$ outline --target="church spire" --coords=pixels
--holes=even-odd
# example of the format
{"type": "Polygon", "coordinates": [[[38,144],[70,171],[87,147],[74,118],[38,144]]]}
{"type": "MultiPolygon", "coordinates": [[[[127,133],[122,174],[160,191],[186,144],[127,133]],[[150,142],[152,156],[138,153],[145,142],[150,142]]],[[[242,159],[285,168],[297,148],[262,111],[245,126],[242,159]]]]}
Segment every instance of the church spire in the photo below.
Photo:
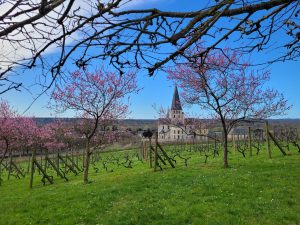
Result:
{"type": "Polygon", "coordinates": [[[171,110],[182,110],[181,104],[178,92],[177,85],[175,85],[175,87],[172,101],[171,110]]]}

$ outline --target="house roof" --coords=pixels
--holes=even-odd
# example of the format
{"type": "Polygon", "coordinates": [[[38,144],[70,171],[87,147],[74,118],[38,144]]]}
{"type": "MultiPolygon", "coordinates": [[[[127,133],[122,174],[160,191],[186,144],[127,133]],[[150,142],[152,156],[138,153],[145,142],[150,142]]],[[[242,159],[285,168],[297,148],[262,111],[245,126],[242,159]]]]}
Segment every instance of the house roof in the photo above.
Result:
{"type": "Polygon", "coordinates": [[[236,127],[232,129],[229,133],[231,135],[245,135],[243,134],[247,135],[248,133],[248,129],[247,129],[244,127],[236,127]]]}
{"type": "Polygon", "coordinates": [[[178,92],[177,85],[175,87],[172,101],[171,110],[182,110],[182,108],[178,92]]]}

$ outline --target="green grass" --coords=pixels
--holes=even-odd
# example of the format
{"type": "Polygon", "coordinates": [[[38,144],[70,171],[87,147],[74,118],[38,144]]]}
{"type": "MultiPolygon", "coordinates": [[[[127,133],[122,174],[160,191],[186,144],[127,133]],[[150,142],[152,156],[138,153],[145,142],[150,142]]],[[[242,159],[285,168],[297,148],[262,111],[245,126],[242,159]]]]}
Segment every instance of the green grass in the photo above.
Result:
{"type": "Polygon", "coordinates": [[[55,184],[42,186],[40,179],[36,174],[33,189],[29,190],[29,176],[20,180],[12,179],[8,181],[4,179],[0,191],[0,224],[106,224],[110,225],[121,224],[226,224],[300,224],[300,156],[294,149],[291,155],[282,157],[277,150],[273,154],[273,158],[269,160],[265,150],[258,156],[243,158],[240,153],[230,154],[230,168],[226,169],[222,168],[222,157],[209,158],[207,164],[198,153],[188,153],[194,156],[186,168],[182,161],[177,164],[175,169],[167,168],[160,172],[153,172],[147,163],[143,164],[136,161],[132,169],[117,166],[111,174],[101,169],[98,174],[91,170],[90,178],[92,182],[86,185],[82,184],[82,174],[75,176],[69,176],[70,181],[66,182],[55,177],[55,184]]]}

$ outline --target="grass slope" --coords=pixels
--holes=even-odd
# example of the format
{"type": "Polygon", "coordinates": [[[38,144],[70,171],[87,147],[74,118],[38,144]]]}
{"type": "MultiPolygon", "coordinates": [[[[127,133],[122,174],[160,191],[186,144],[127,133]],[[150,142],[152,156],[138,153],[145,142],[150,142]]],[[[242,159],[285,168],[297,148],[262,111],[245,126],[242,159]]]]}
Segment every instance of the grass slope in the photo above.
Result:
{"type": "Polygon", "coordinates": [[[111,174],[102,170],[98,173],[91,172],[91,184],[82,185],[82,175],[70,177],[70,182],[65,182],[56,178],[54,185],[41,186],[40,178],[36,177],[33,190],[29,190],[29,177],[19,180],[4,181],[0,189],[0,224],[107,224],[111,225],[118,224],[254,224],[300,224],[300,155],[293,151],[292,155],[284,157],[274,153],[273,159],[268,159],[265,151],[258,156],[244,158],[238,153],[230,155],[230,168],[222,169],[222,157],[208,159],[208,164],[204,164],[204,158],[196,157],[186,168],[182,163],[174,169],[169,168],[161,172],[154,173],[147,164],[138,163],[132,169],[120,168],[111,174]]]}

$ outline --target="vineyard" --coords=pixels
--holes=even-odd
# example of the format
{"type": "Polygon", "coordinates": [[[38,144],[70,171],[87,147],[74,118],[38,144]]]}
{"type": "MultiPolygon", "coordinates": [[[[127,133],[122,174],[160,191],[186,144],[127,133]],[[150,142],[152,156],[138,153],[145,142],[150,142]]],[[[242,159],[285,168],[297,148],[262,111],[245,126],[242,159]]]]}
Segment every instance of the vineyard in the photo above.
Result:
{"type": "MultiPolygon", "coordinates": [[[[206,137],[206,141],[197,142],[193,140],[189,141],[179,141],[167,144],[158,143],[157,137],[152,137],[144,138],[140,146],[134,149],[116,150],[94,149],[90,162],[91,166],[90,171],[94,173],[110,173],[124,169],[130,169],[141,166],[152,168],[156,171],[183,166],[187,167],[192,162],[204,163],[205,164],[218,158],[222,158],[222,143],[215,132],[211,135],[206,137]]],[[[0,184],[4,183],[8,180],[17,179],[23,179],[28,180],[30,187],[33,187],[33,183],[45,185],[54,183],[59,180],[67,182],[75,176],[79,176],[83,172],[85,157],[84,150],[70,148],[63,151],[34,150],[26,156],[24,152],[18,156],[11,150],[8,157],[2,156],[0,163],[0,184]]],[[[230,143],[231,155],[239,155],[245,158],[249,158],[263,154],[268,153],[267,158],[272,158],[272,152],[278,153],[283,156],[290,155],[296,155],[300,153],[300,143],[297,128],[275,127],[272,133],[263,129],[252,129],[250,126],[247,133],[233,137],[230,143]],[[266,136],[267,131],[270,134],[266,136]]]]}
{"type": "Polygon", "coordinates": [[[296,128],[274,127],[267,137],[265,129],[245,129],[246,133],[233,137],[229,144],[230,167],[226,169],[222,168],[222,159],[223,149],[217,133],[213,133],[204,141],[179,141],[171,143],[159,143],[156,136],[144,138],[137,147],[129,149],[94,148],[91,155],[89,168],[90,182],[84,186],[82,179],[85,157],[84,150],[79,148],[51,151],[43,149],[18,154],[14,151],[1,159],[0,224],[200,224],[204,221],[209,224],[260,224],[264,223],[281,224],[297,224],[300,220],[298,213],[300,196],[299,191],[299,136],[296,128]]]}
{"type": "MultiPolygon", "coordinates": [[[[182,145],[162,146],[171,157],[175,168],[168,165],[160,165],[162,171],[154,173],[149,167],[149,161],[141,160],[140,150],[131,150],[94,154],[90,173],[91,183],[83,186],[81,176],[64,167],[62,160],[60,170],[65,172],[68,181],[58,176],[50,166],[46,169],[54,183],[50,185],[41,181],[42,175],[37,168],[34,175],[33,190],[28,188],[28,176],[6,180],[8,174],[5,169],[2,173],[3,181],[0,194],[1,201],[0,208],[1,224],[167,224],[227,224],[231,223],[242,224],[260,224],[264,223],[281,224],[297,224],[300,219],[298,214],[300,197],[299,192],[299,156],[295,147],[291,146],[287,156],[283,157],[280,151],[275,151],[276,146],[272,144],[272,159],[269,158],[265,144],[258,155],[249,156],[248,150],[245,157],[240,153],[232,150],[230,157],[232,166],[226,170],[222,168],[222,158],[219,154],[207,156],[208,150],[201,152],[199,147],[197,150],[188,145],[182,145]]],[[[26,170],[28,162],[17,162],[17,165],[26,170]]],[[[81,157],[73,156],[78,162],[80,167],[81,157]]]]}

